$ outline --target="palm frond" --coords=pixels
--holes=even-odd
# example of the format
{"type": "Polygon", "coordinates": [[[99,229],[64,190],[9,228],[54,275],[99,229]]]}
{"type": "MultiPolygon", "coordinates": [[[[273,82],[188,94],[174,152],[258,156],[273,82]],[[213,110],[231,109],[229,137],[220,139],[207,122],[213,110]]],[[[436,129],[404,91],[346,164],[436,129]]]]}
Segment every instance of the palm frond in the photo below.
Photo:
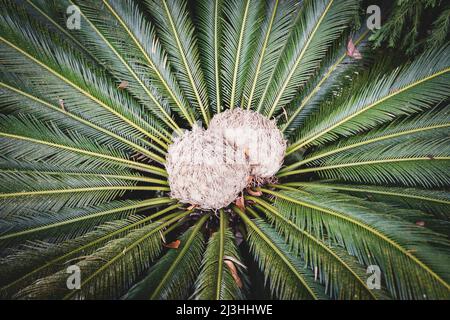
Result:
{"type": "Polygon", "coordinates": [[[204,120],[208,125],[210,117],[209,105],[206,87],[202,70],[200,64],[200,56],[198,51],[197,42],[195,29],[190,17],[187,9],[186,0],[168,0],[162,1],[146,0],[145,3],[148,10],[154,19],[158,30],[158,34],[168,54],[168,58],[172,66],[183,91],[191,105],[201,113],[204,120]]]}
{"type": "Polygon", "coordinates": [[[322,147],[317,150],[310,153],[302,160],[283,168],[280,172],[286,172],[297,168],[305,164],[313,162],[317,164],[321,159],[328,158],[336,154],[340,154],[352,149],[364,146],[372,147],[378,144],[394,144],[399,142],[403,142],[407,139],[417,137],[429,135],[436,131],[441,132],[450,126],[450,111],[448,111],[448,106],[438,106],[416,115],[400,118],[389,123],[352,137],[345,139],[341,139],[336,143],[322,147]]]}
{"type": "Polygon", "coordinates": [[[23,115],[16,117],[12,116],[2,115],[0,126],[0,142],[4,152],[2,157],[14,160],[25,159],[29,161],[41,161],[45,159],[51,162],[51,157],[53,154],[56,163],[65,162],[68,167],[72,164],[82,163],[87,158],[91,160],[89,166],[96,167],[100,166],[122,168],[126,167],[141,170],[159,175],[166,176],[165,170],[154,166],[127,159],[129,156],[123,152],[99,145],[95,140],[93,141],[87,138],[75,131],[67,132],[63,132],[53,123],[44,123],[29,115],[23,115]],[[31,151],[39,146],[40,153],[36,154],[31,151]]]}
{"type": "Polygon", "coordinates": [[[27,79],[27,85],[32,85],[35,90],[42,90],[42,83],[48,85],[44,95],[54,103],[63,102],[65,108],[86,118],[91,119],[100,126],[107,124],[110,130],[132,141],[138,137],[143,139],[153,138],[152,132],[160,132],[151,126],[153,121],[143,112],[142,108],[133,101],[130,96],[118,90],[111,82],[103,70],[94,67],[81,55],[73,51],[68,50],[68,45],[61,40],[50,37],[45,27],[35,22],[16,8],[10,8],[13,4],[8,2],[6,14],[1,17],[0,27],[1,39],[0,54],[2,58],[2,66],[11,73],[23,79],[27,79]]]}
{"type": "Polygon", "coordinates": [[[195,278],[199,271],[204,247],[204,238],[200,231],[208,216],[205,215],[192,227],[180,237],[180,247],[169,251],[149,270],[149,274],[141,281],[134,286],[124,297],[126,299],[176,299],[187,299],[190,287],[193,285],[195,278]]]}
{"type": "Polygon", "coordinates": [[[48,211],[54,213],[65,207],[71,208],[89,206],[107,202],[123,194],[127,189],[132,190],[141,187],[136,186],[137,182],[115,178],[109,178],[104,177],[63,175],[56,176],[39,173],[0,171],[0,176],[4,184],[0,189],[0,202],[2,209],[1,217],[7,222],[9,217],[21,217],[25,218],[25,212],[32,216],[36,213],[48,211]]]}
{"type": "MultiPolygon", "coordinates": [[[[220,225],[218,230],[210,237],[203,259],[201,271],[196,282],[196,287],[194,295],[194,299],[205,300],[234,300],[244,298],[243,291],[236,282],[229,268],[226,267],[224,260],[232,258],[240,262],[240,256],[234,242],[233,235],[226,222],[226,214],[222,211],[220,214],[220,225]]],[[[236,270],[239,272],[238,276],[241,282],[241,287],[246,281],[246,276],[243,269],[240,265],[235,264],[236,270]]]]}
{"type": "Polygon", "coordinates": [[[411,136],[398,141],[383,141],[368,145],[364,145],[329,157],[321,160],[314,161],[310,164],[310,168],[295,170],[280,175],[289,175],[310,172],[317,172],[320,176],[332,179],[338,178],[346,181],[363,182],[388,185],[395,184],[412,187],[416,186],[429,187],[442,187],[448,185],[450,181],[450,176],[446,169],[450,159],[448,128],[436,128],[432,131],[411,136]]]}
{"type": "MultiPolygon", "coordinates": [[[[450,299],[449,257],[450,161],[450,44],[444,34],[448,28],[445,8],[431,27],[438,31],[412,46],[423,51],[412,58],[408,52],[383,51],[371,46],[370,32],[359,22],[365,19],[358,0],[23,0],[0,0],[0,227],[0,299],[200,299],[450,299]],[[202,127],[212,146],[226,143],[207,128],[212,117],[228,108],[260,113],[278,127],[288,146],[284,156],[285,166],[273,177],[250,176],[255,164],[244,149],[248,178],[226,207],[207,210],[197,204],[180,202],[175,191],[174,172],[165,171],[166,159],[187,129],[202,127]],[[81,289],[68,289],[69,266],[77,265],[81,271],[81,289]],[[368,277],[379,266],[382,288],[372,289],[368,277]]],[[[208,185],[211,176],[201,170],[220,171],[220,164],[195,167],[208,185]]],[[[259,128],[258,120],[246,119],[238,125],[259,128]]],[[[418,20],[403,41],[414,40],[418,20]]],[[[184,190],[196,198],[197,184],[184,190]]],[[[204,154],[192,155],[193,159],[203,159],[204,154]]],[[[438,0],[427,0],[433,7],[438,0]]]]}
{"type": "Polygon", "coordinates": [[[10,298],[21,289],[26,287],[35,281],[34,276],[43,277],[47,276],[61,269],[61,266],[78,254],[89,253],[102,246],[106,243],[102,238],[111,239],[118,238],[126,234],[126,232],[115,232],[126,227],[142,219],[142,217],[136,216],[131,216],[127,219],[112,221],[104,224],[92,231],[80,237],[55,244],[39,241],[30,242],[26,245],[21,246],[7,256],[0,259],[0,269],[5,276],[1,280],[0,296],[3,298],[10,298]]]}
{"type": "Polygon", "coordinates": [[[155,199],[141,201],[137,200],[131,201],[113,201],[94,206],[89,206],[77,208],[66,207],[55,214],[55,212],[40,212],[35,215],[27,216],[23,214],[12,219],[5,220],[0,230],[0,247],[11,246],[11,244],[23,243],[27,239],[44,239],[53,243],[77,237],[86,233],[104,222],[125,218],[133,214],[138,210],[141,211],[146,209],[174,202],[168,198],[157,198],[155,199]],[[76,223],[76,228],[73,227],[76,223]]]}
{"type": "Polygon", "coordinates": [[[245,82],[254,48],[259,34],[258,29],[260,24],[259,13],[264,5],[264,1],[240,0],[224,1],[223,12],[223,23],[222,28],[223,32],[221,52],[222,74],[221,85],[224,108],[228,106],[231,110],[235,107],[240,107],[242,103],[242,98],[245,82]]]}
{"type": "Polygon", "coordinates": [[[250,109],[258,105],[264,88],[275,68],[278,57],[287,40],[293,24],[293,16],[298,8],[297,1],[267,1],[266,8],[266,14],[261,25],[262,32],[253,55],[249,69],[244,89],[244,93],[243,102],[247,104],[247,109],[250,109]]]}
{"type": "MultiPolygon", "coordinates": [[[[104,66],[115,76],[117,83],[127,82],[125,90],[130,92],[147,110],[159,118],[167,126],[173,130],[179,130],[179,127],[172,117],[172,110],[183,114],[184,109],[179,109],[174,101],[163,98],[164,87],[161,83],[161,73],[157,73],[150,68],[146,62],[147,57],[143,57],[143,52],[138,43],[129,38],[128,29],[121,24],[122,20],[117,23],[116,11],[110,12],[109,4],[98,1],[76,1],[82,18],[83,28],[75,32],[77,39],[88,47],[90,52],[99,59],[104,66]]],[[[164,61],[164,53],[158,43],[156,43],[154,31],[149,27],[140,26],[153,41],[151,45],[154,49],[153,61],[164,61]]],[[[123,14],[127,22],[139,25],[139,13],[133,4],[123,14]]],[[[167,78],[164,84],[169,85],[170,78],[167,78]]],[[[162,64],[159,72],[165,72],[162,64]]],[[[174,84],[174,91],[178,87],[174,84]]]]}
{"type": "Polygon", "coordinates": [[[286,114],[279,114],[282,120],[281,129],[287,136],[296,136],[296,132],[303,126],[314,113],[318,109],[339,94],[342,89],[353,78],[354,74],[358,74],[362,68],[370,61],[370,46],[368,42],[370,31],[365,28],[361,28],[355,35],[344,33],[336,43],[330,47],[327,54],[321,63],[320,67],[312,79],[309,80],[295,98],[285,108],[286,114]],[[359,60],[349,56],[347,50],[349,38],[354,38],[354,46],[364,58],[359,60]]]}
{"type": "Polygon", "coordinates": [[[240,209],[235,207],[235,211],[245,223],[248,229],[248,241],[250,246],[250,250],[258,264],[260,269],[264,272],[265,280],[269,282],[272,293],[280,299],[314,299],[325,298],[324,289],[317,283],[315,283],[312,273],[304,267],[304,262],[294,256],[284,241],[271,226],[267,224],[262,220],[257,218],[252,220],[245,215],[240,209]]]}
{"type": "Polygon", "coordinates": [[[327,0],[313,1],[305,0],[302,4],[298,17],[289,39],[280,57],[275,70],[273,76],[267,86],[258,106],[258,110],[270,118],[275,114],[275,112],[292,100],[299,87],[303,86],[320,65],[320,61],[325,55],[329,47],[340,35],[354,16],[359,7],[359,1],[349,0],[341,1],[327,0]]]}
{"type": "MultiPolygon", "coordinates": [[[[196,116],[188,105],[174,76],[169,65],[166,51],[162,47],[159,38],[157,38],[155,28],[146,17],[145,19],[144,13],[135,2],[129,0],[125,1],[108,1],[104,0],[101,8],[108,13],[108,18],[104,19],[105,24],[102,28],[103,32],[108,36],[111,42],[119,40],[117,46],[123,50],[127,50],[121,54],[129,54],[126,52],[131,52],[135,60],[132,60],[138,71],[147,77],[152,77],[144,83],[147,87],[150,84],[158,90],[159,96],[163,96],[169,101],[171,108],[177,112],[180,116],[187,120],[191,126],[194,122],[196,116]],[[117,34],[123,35],[117,39],[117,34]],[[114,28],[110,29],[111,23],[114,28]]],[[[171,119],[172,126],[178,127],[177,123],[171,119]]],[[[94,14],[101,10],[96,9],[94,14]]]]}
{"type": "Polygon", "coordinates": [[[40,241],[35,241],[19,248],[0,260],[0,268],[3,274],[7,275],[1,283],[0,296],[11,296],[20,289],[30,285],[34,277],[42,277],[47,276],[59,270],[62,264],[66,264],[74,259],[83,255],[88,255],[100,248],[113,239],[117,239],[127,234],[131,231],[147,225],[157,218],[161,221],[166,221],[180,214],[181,212],[172,213],[161,218],[158,218],[168,212],[175,210],[180,205],[172,205],[156,212],[151,215],[146,217],[138,216],[130,216],[126,219],[108,222],[99,226],[94,230],[74,239],[68,240],[61,243],[53,244],[40,241]]]}
{"type": "Polygon", "coordinates": [[[426,44],[429,47],[436,47],[445,43],[449,39],[448,35],[450,30],[450,18],[449,20],[450,12],[450,7],[446,6],[448,7],[443,9],[439,16],[433,23],[433,28],[430,37],[427,39],[426,44]]]}
{"type": "Polygon", "coordinates": [[[449,220],[450,196],[448,192],[439,190],[431,190],[412,188],[405,188],[378,186],[372,186],[356,184],[345,184],[341,183],[321,181],[322,182],[300,182],[286,183],[286,185],[300,187],[304,185],[309,185],[341,191],[370,200],[394,204],[406,208],[410,208],[423,211],[434,215],[439,218],[449,220]]]}
{"type": "Polygon", "coordinates": [[[68,0],[25,0],[26,4],[30,6],[25,9],[34,14],[40,16],[44,20],[48,22],[48,26],[53,31],[60,33],[62,37],[71,42],[80,50],[84,51],[92,60],[99,64],[102,62],[92,55],[86,47],[73,35],[74,30],[68,30],[66,23],[67,16],[66,9],[73,3],[68,0]]]}
{"type": "Polygon", "coordinates": [[[323,144],[327,142],[334,141],[339,137],[353,135],[387,122],[398,116],[411,114],[429,108],[449,97],[450,69],[449,63],[450,45],[438,49],[427,51],[411,63],[386,75],[368,75],[359,80],[365,85],[349,95],[343,95],[331,109],[329,105],[318,112],[300,131],[295,143],[288,148],[287,155],[305,146],[323,144]],[[375,79],[370,82],[369,77],[375,79]]]}
{"type": "Polygon", "coordinates": [[[17,297],[26,297],[31,299],[42,298],[85,299],[93,295],[104,298],[121,295],[124,291],[131,287],[133,283],[150,265],[151,261],[160,254],[162,245],[161,246],[160,230],[183,217],[180,216],[163,223],[154,223],[132,231],[122,238],[110,241],[89,256],[83,258],[76,263],[84,276],[81,283],[81,289],[73,290],[68,289],[66,284],[67,276],[66,270],[62,270],[40,280],[25,288],[18,293],[17,297]],[[112,283],[116,285],[107,285],[112,283]]]}
{"type": "Polygon", "coordinates": [[[274,225],[279,232],[284,235],[286,241],[290,246],[292,250],[303,258],[307,266],[316,272],[315,278],[319,280],[326,288],[326,292],[330,297],[340,299],[375,299],[386,298],[382,291],[369,289],[365,281],[366,275],[361,265],[351,259],[349,255],[337,250],[331,245],[321,239],[319,239],[306,230],[299,227],[290,219],[293,214],[279,210],[265,201],[261,199],[253,197],[248,197],[248,199],[257,203],[257,208],[264,212],[269,222],[274,225]]]}
{"type": "Polygon", "coordinates": [[[195,20],[198,39],[198,47],[201,63],[201,67],[203,71],[211,109],[214,113],[218,113],[222,111],[221,99],[221,64],[220,59],[222,28],[222,21],[221,19],[223,7],[223,0],[200,0],[196,5],[196,9],[195,20]]]}
{"type": "Polygon", "coordinates": [[[0,101],[0,109],[3,114],[7,114],[18,115],[24,113],[29,113],[41,120],[57,122],[60,128],[67,130],[71,130],[75,129],[86,136],[96,140],[103,144],[109,145],[113,148],[130,152],[139,152],[148,159],[155,159],[158,163],[163,163],[164,159],[158,154],[165,155],[165,150],[161,149],[157,144],[161,145],[164,149],[168,147],[164,142],[156,138],[154,140],[155,144],[145,140],[139,139],[131,141],[118,134],[96,124],[89,120],[77,115],[54,103],[49,102],[40,97],[38,93],[33,91],[31,86],[21,83],[17,80],[5,79],[5,82],[0,82],[0,91],[2,94],[0,101]],[[156,150],[159,154],[153,153],[149,148],[156,150]]]}
{"type": "MultiPolygon", "coordinates": [[[[335,193],[315,191],[311,188],[307,192],[293,191],[276,192],[264,189],[263,192],[277,196],[276,206],[282,211],[291,213],[290,219],[301,228],[309,228],[318,238],[329,239],[335,243],[344,247],[350,254],[355,256],[366,265],[378,265],[382,271],[383,276],[387,289],[394,298],[411,299],[434,299],[448,297],[450,290],[448,283],[448,256],[449,245],[448,240],[444,237],[427,229],[406,221],[397,215],[401,210],[381,203],[367,207],[366,203],[360,199],[335,193]],[[397,214],[389,214],[394,210],[397,214]]],[[[401,212],[406,216],[415,213],[410,210],[401,212]]]]}

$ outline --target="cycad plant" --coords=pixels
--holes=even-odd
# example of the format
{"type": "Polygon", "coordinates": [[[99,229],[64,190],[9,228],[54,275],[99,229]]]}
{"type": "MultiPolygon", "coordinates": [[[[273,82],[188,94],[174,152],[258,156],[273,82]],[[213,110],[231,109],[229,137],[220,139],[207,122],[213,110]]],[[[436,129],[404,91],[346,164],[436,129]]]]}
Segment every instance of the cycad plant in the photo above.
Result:
{"type": "MultiPolygon", "coordinates": [[[[449,225],[450,146],[449,139],[450,45],[428,50],[410,62],[381,56],[368,47],[369,30],[355,28],[361,8],[359,0],[144,0],[1,0],[0,35],[0,222],[0,294],[2,298],[49,299],[234,299],[271,297],[281,299],[449,299],[450,293],[449,225]],[[200,202],[179,201],[171,189],[166,169],[168,150],[193,129],[205,133],[214,115],[233,111],[248,112],[276,124],[287,143],[283,165],[273,178],[258,179],[244,172],[248,181],[228,205],[203,207],[200,202]]],[[[209,189],[202,189],[202,197],[224,193],[239,173],[217,167],[225,179],[209,189]]],[[[192,195],[212,179],[201,166],[194,171],[205,179],[184,188],[192,195]]],[[[177,172],[184,168],[185,162],[175,160],[170,167],[177,172]]],[[[226,144],[236,150],[236,144],[226,144]]]]}

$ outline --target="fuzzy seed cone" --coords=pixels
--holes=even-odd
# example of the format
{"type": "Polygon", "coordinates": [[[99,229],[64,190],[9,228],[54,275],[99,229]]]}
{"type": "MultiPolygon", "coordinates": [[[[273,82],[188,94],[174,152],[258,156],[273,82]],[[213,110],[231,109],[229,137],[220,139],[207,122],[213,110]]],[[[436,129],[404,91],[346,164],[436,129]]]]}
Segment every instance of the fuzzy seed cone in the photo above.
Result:
{"type": "Polygon", "coordinates": [[[239,149],[243,150],[248,157],[251,168],[251,175],[257,178],[269,178],[275,175],[282,166],[286,148],[286,142],[281,132],[277,127],[275,121],[270,120],[257,112],[237,108],[232,110],[227,110],[214,116],[210,123],[209,131],[222,135],[227,142],[239,149]]]}
{"type": "Polygon", "coordinates": [[[178,199],[180,202],[195,205],[202,209],[219,209],[227,206],[234,201],[246,186],[250,168],[244,154],[240,152],[236,152],[234,148],[224,142],[221,137],[195,126],[192,131],[188,131],[178,138],[174,142],[169,148],[166,160],[166,169],[169,175],[168,179],[171,190],[171,197],[178,199]]]}

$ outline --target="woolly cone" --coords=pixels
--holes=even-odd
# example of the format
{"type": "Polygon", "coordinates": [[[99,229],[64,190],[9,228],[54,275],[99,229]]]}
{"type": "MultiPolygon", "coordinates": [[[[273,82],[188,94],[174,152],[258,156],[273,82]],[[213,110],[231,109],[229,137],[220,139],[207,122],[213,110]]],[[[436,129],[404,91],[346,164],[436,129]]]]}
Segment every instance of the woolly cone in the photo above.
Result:
{"type": "Polygon", "coordinates": [[[267,180],[275,175],[282,166],[286,148],[286,142],[281,132],[277,127],[275,121],[272,121],[258,113],[253,111],[237,108],[232,110],[227,110],[214,116],[210,123],[209,131],[222,135],[228,143],[243,151],[247,154],[251,169],[251,175],[257,178],[265,178],[262,180],[267,180]]]}
{"type": "Polygon", "coordinates": [[[168,179],[171,190],[171,197],[178,199],[180,202],[197,205],[203,209],[219,209],[227,206],[236,199],[238,195],[246,186],[250,168],[243,152],[236,152],[234,148],[224,142],[222,137],[195,126],[192,131],[188,131],[178,138],[174,142],[169,148],[166,160],[166,167],[168,174],[168,179]]]}

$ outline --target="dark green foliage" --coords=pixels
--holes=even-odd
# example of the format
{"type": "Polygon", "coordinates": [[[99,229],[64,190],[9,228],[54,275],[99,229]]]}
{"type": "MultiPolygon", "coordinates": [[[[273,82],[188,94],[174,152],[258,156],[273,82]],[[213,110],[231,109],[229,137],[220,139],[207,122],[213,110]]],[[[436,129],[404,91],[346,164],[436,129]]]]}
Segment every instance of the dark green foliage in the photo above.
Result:
{"type": "Polygon", "coordinates": [[[382,29],[372,35],[376,45],[396,45],[399,55],[411,58],[392,62],[370,46],[370,32],[353,24],[357,15],[364,11],[359,0],[160,0],[62,0],[0,0],[0,237],[0,297],[8,299],[234,299],[257,298],[306,299],[450,299],[449,271],[450,153],[449,115],[450,81],[449,9],[440,1],[395,1],[382,29]],[[233,204],[218,211],[202,211],[171,199],[164,163],[168,147],[179,133],[200,121],[205,128],[216,112],[239,107],[257,111],[274,120],[289,142],[284,167],[277,173],[278,181],[254,191],[244,190],[245,211],[233,204]],[[380,266],[382,288],[374,290],[367,286],[368,265],[380,266]],[[77,265],[81,270],[81,289],[67,289],[68,266],[77,265]],[[81,30],[67,29],[68,5],[79,5],[81,30]],[[350,37],[363,57],[359,61],[346,53],[350,37]],[[431,24],[423,21],[429,10],[439,13],[431,24]],[[427,37],[422,24],[433,30],[427,37]]]}

